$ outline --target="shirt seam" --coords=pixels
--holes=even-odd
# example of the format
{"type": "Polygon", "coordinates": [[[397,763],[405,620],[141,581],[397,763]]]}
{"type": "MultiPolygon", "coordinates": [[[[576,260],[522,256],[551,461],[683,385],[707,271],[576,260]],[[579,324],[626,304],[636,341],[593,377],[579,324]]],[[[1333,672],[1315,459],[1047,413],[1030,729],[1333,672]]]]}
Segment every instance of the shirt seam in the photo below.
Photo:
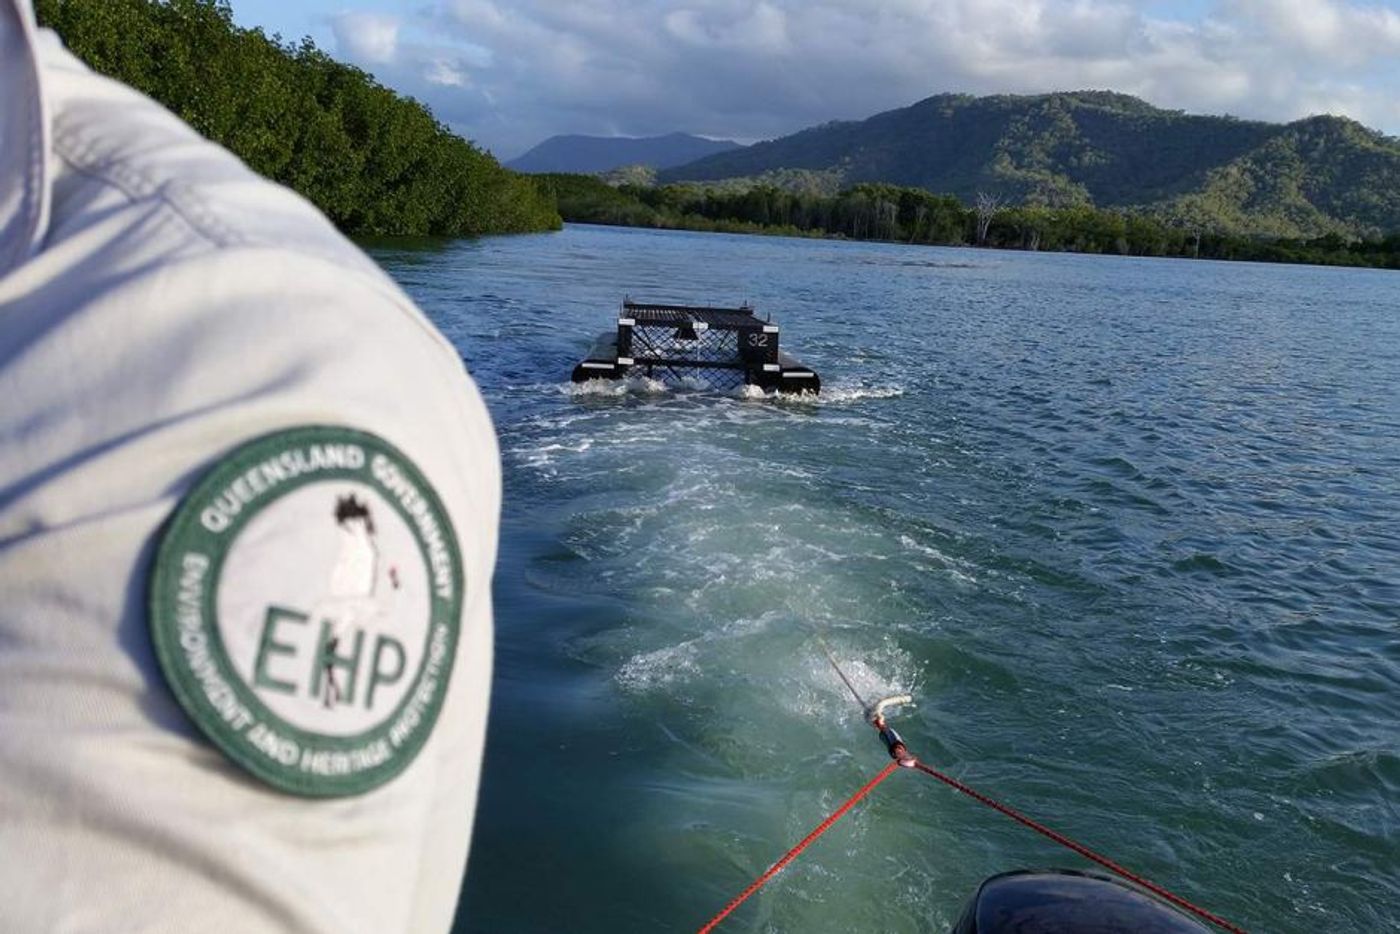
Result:
{"type": "Polygon", "coordinates": [[[119,164],[110,162],[105,165],[81,160],[80,150],[76,151],[64,140],[55,139],[53,146],[54,151],[70,169],[95,181],[117,190],[133,205],[154,195],[163,205],[171,209],[168,215],[181,222],[196,236],[210,246],[219,247],[226,245],[214,239],[167,199],[160,196],[158,191],[149,189],[142,190],[130,183],[136,179],[122,178],[125,172],[112,171],[122,168],[119,164]]]}
{"type": "MultiPolygon", "coordinates": [[[[49,131],[49,103],[43,92],[43,67],[34,50],[33,25],[22,5],[14,5],[10,7],[19,33],[18,42],[22,47],[21,53],[26,60],[22,67],[27,87],[21,88],[16,96],[22,109],[26,103],[30,103],[23,131],[27,139],[19,212],[22,219],[18,245],[8,258],[12,268],[24,262],[38,252],[47,220],[47,201],[46,160],[49,131]]],[[[0,259],[0,273],[4,272],[5,259],[0,259]]],[[[0,244],[0,255],[9,248],[0,244]]]]}
{"type": "MultiPolygon", "coordinates": [[[[263,249],[293,254],[301,259],[332,267],[340,273],[351,276],[391,303],[456,364],[458,370],[465,372],[458,352],[407,297],[362,271],[293,245],[264,242],[242,235],[181,190],[179,199],[172,198],[174,181],[159,185],[139,169],[119,161],[94,158],[94,144],[84,144],[69,134],[54,134],[53,151],[76,172],[118,190],[131,204],[151,198],[164,207],[214,252],[241,249],[263,249]]],[[[245,170],[266,185],[276,185],[243,166],[245,170]]],[[[320,214],[321,222],[334,229],[329,220],[320,214]]],[[[204,145],[217,145],[201,137],[204,145]]]]}

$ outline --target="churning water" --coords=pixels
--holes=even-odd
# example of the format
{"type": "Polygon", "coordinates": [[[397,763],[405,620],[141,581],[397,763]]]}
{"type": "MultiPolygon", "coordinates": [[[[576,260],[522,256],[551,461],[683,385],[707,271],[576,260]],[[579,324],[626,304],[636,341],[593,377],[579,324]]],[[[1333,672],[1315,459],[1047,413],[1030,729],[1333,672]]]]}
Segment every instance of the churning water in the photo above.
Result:
{"type": "MultiPolygon", "coordinates": [[[[505,512],[496,582],[497,646],[494,705],[476,835],[457,930],[476,932],[692,931],[885,763],[883,750],[823,658],[813,632],[820,626],[866,695],[908,690],[919,703],[895,721],[917,754],[1244,926],[1260,931],[1397,930],[1400,908],[1400,276],[1385,272],[997,252],[570,227],[560,234],[379,248],[374,252],[460,349],[497,419],[505,468],[505,512]],[[781,323],[783,344],[820,372],[826,389],[817,402],[568,386],[568,372],[628,294],[643,299],[728,305],[747,299],[781,323]]],[[[1011,867],[1086,864],[922,775],[900,772],[729,921],[726,931],[945,931],[980,878],[1011,867]]]]}

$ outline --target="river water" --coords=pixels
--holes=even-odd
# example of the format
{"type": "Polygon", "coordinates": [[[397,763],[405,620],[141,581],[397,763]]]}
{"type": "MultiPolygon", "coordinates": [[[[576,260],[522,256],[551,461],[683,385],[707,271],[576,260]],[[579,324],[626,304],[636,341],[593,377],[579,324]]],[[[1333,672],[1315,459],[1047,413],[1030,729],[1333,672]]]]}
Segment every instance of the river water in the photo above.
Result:
{"type": "MultiPolygon", "coordinates": [[[[919,756],[1253,931],[1400,930],[1400,275],[1373,271],[1021,253],[572,227],[558,234],[374,248],[375,255],[459,348],[497,420],[505,471],[505,510],[496,583],[497,648],[492,719],[473,851],[456,930],[467,932],[692,931],[886,763],[884,752],[820,652],[818,627],[866,696],[909,691],[918,701],[894,721],[919,756]],[[826,390],[815,404],[689,392],[573,392],[567,375],[624,296],[701,304],[750,302],[782,324],[782,343],[821,374],[826,390]]],[[[725,931],[945,931],[981,877],[1018,866],[1086,866],[1082,860],[920,774],[899,772],[729,921],[725,931]]]]}

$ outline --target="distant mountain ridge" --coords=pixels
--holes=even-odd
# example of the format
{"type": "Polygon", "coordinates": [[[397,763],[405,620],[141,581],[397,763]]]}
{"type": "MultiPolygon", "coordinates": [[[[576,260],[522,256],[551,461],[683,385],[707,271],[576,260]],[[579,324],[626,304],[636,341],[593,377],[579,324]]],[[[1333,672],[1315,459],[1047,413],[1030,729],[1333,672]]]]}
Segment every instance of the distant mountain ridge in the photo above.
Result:
{"type": "Polygon", "coordinates": [[[657,169],[664,169],[740,148],[740,144],[727,140],[713,140],[684,133],[677,132],[661,136],[638,138],[577,135],[563,135],[551,137],[505,165],[517,171],[534,173],[559,172],[593,174],[633,165],[645,165],[657,169]]]}
{"type": "Polygon", "coordinates": [[[940,95],[859,121],[833,122],[661,171],[660,182],[707,181],[797,170],[839,174],[843,183],[884,182],[953,194],[969,202],[981,191],[1013,203],[1138,208],[1190,224],[1264,236],[1370,235],[1400,230],[1400,142],[1343,117],[1322,116],[1281,124],[1163,110],[1129,95],[1100,90],[1021,96],[940,95]]]}

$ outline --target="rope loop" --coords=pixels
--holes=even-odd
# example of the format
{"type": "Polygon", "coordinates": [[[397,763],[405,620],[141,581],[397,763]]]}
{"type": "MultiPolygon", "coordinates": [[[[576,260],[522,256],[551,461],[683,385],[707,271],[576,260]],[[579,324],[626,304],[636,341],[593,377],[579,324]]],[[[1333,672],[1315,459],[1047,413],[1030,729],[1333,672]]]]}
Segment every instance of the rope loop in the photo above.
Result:
{"type": "Polygon", "coordinates": [[[1244,929],[1133,872],[1066,836],[917,759],[894,729],[887,724],[884,714],[888,707],[913,703],[909,694],[884,698],[872,706],[866,705],[851,681],[841,669],[829,647],[818,632],[817,637],[829,662],[865,714],[869,723],[876,729],[892,760],[885,768],[848,799],[802,840],[755,880],[700,929],[699,934],[709,934],[731,913],[775,876],[898,768],[914,769],[925,774],[1059,844],[1168,902],[1232,934],[1246,934],[1244,929]]]}

